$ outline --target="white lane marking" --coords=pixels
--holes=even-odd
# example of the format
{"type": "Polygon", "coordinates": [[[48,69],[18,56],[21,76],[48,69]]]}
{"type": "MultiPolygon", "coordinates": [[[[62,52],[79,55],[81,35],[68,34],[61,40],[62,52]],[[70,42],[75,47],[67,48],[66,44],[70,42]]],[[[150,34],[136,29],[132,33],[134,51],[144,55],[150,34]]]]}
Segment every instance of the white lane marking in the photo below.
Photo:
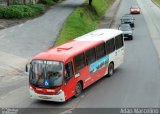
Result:
{"type": "Polygon", "coordinates": [[[65,111],[61,113],[58,114],[72,114],[73,109],[69,109],[65,111]]]}

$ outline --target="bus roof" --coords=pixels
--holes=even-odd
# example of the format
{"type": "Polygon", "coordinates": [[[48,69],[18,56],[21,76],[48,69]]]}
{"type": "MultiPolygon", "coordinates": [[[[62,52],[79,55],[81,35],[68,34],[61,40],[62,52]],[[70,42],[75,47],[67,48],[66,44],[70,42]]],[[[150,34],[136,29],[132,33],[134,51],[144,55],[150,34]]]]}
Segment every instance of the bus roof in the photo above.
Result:
{"type": "Polygon", "coordinates": [[[115,29],[98,29],[94,31],[79,37],[73,40],[84,41],[97,41],[101,40],[106,41],[120,34],[122,34],[122,31],[115,29]]]}
{"type": "Polygon", "coordinates": [[[50,49],[35,56],[33,59],[46,60],[51,60],[62,61],[64,62],[69,59],[69,58],[81,53],[88,49],[93,47],[97,45],[114,37],[122,33],[121,31],[114,29],[98,29],[94,31],[79,37],[66,43],[56,47],[50,49]]]}

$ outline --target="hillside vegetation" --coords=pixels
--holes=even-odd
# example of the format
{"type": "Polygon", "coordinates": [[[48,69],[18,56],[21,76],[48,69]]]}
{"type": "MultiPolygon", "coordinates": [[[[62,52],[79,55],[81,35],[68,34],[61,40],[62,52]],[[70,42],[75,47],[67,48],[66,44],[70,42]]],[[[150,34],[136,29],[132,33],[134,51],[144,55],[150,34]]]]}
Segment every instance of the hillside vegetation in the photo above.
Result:
{"type": "Polygon", "coordinates": [[[113,2],[115,0],[108,0],[111,2],[107,2],[107,0],[93,0],[92,5],[92,7],[88,5],[88,3],[83,4],[81,7],[75,9],[68,18],[64,24],[64,25],[60,33],[60,34],[55,43],[55,45],[59,45],[63,43],[73,39],[77,37],[92,31],[96,29],[100,20],[100,19],[105,13],[109,8],[113,2]]]}

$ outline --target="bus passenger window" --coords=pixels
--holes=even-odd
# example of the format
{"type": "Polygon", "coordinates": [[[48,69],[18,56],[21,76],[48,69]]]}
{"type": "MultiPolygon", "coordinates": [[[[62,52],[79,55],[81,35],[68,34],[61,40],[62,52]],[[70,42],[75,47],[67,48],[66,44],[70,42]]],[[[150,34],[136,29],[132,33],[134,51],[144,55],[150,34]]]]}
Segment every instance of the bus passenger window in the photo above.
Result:
{"type": "Polygon", "coordinates": [[[114,50],[115,52],[115,47],[114,38],[111,39],[106,42],[106,53],[109,54],[113,52],[114,50]]]}
{"type": "Polygon", "coordinates": [[[82,53],[80,54],[76,56],[75,56],[74,60],[74,64],[76,72],[77,74],[78,72],[78,71],[82,69],[84,66],[85,68],[86,63],[85,65],[85,60],[84,53],[82,53]]]}
{"type": "Polygon", "coordinates": [[[73,71],[72,62],[70,62],[66,64],[65,67],[65,79],[67,83],[71,78],[73,75],[73,71]]]}
{"type": "Polygon", "coordinates": [[[94,62],[95,61],[96,61],[95,48],[93,48],[85,52],[87,63],[88,65],[94,62]]]}
{"type": "Polygon", "coordinates": [[[123,37],[124,36],[120,35],[115,37],[115,41],[116,49],[120,49],[119,48],[123,47],[124,43],[123,45],[123,37]]]}
{"type": "Polygon", "coordinates": [[[105,44],[103,44],[105,43],[101,44],[96,47],[97,59],[101,58],[101,57],[105,56],[105,44]]]}

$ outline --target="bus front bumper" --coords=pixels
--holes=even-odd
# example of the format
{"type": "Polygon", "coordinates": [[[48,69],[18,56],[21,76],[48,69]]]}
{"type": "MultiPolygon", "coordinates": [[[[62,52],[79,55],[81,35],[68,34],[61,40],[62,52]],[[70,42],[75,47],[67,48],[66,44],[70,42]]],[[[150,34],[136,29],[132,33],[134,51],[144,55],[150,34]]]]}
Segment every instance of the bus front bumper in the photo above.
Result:
{"type": "Polygon", "coordinates": [[[29,88],[30,96],[32,99],[36,99],[40,100],[51,101],[60,102],[64,102],[65,100],[65,96],[63,91],[57,95],[47,95],[41,94],[37,94],[33,89],[29,88]]]}

